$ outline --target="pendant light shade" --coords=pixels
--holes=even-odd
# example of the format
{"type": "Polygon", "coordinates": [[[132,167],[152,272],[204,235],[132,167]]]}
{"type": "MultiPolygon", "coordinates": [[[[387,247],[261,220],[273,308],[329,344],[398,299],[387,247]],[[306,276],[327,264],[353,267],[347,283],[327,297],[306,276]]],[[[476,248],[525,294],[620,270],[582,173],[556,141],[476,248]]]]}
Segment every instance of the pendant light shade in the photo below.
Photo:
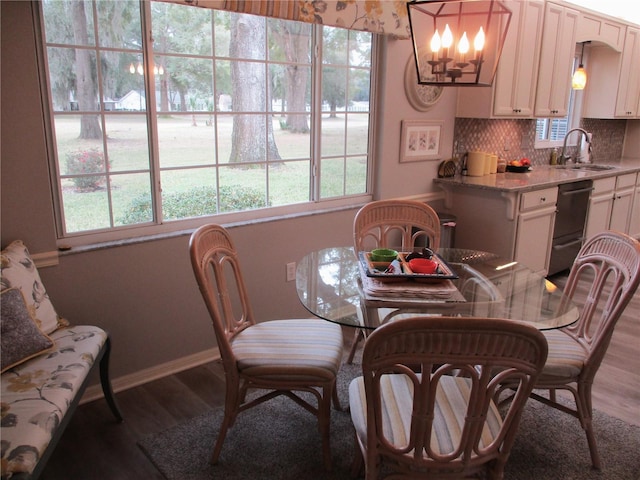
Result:
{"type": "Polygon", "coordinates": [[[582,49],[579,66],[574,73],[572,79],[572,88],[575,90],[582,90],[585,88],[587,80],[587,75],[583,63],[584,47],[586,42],[582,42],[582,49]]]}
{"type": "Polygon", "coordinates": [[[491,86],[509,27],[512,14],[503,1],[494,0],[415,0],[407,3],[408,14],[417,72],[417,80],[420,85],[457,86],[491,86]]]}
{"type": "Polygon", "coordinates": [[[572,80],[572,88],[575,90],[582,90],[585,88],[587,80],[587,75],[583,65],[580,65],[578,69],[574,73],[572,80]]]}

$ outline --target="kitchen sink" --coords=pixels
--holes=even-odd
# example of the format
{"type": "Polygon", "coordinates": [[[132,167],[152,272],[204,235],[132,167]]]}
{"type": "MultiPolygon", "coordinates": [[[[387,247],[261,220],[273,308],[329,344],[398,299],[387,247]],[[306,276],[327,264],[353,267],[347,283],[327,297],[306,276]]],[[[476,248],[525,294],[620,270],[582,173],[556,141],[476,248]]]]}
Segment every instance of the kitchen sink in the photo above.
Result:
{"type": "Polygon", "coordinates": [[[559,169],[576,170],[599,171],[604,171],[616,169],[619,167],[613,165],[593,164],[571,164],[569,165],[559,165],[555,167],[559,169]]]}

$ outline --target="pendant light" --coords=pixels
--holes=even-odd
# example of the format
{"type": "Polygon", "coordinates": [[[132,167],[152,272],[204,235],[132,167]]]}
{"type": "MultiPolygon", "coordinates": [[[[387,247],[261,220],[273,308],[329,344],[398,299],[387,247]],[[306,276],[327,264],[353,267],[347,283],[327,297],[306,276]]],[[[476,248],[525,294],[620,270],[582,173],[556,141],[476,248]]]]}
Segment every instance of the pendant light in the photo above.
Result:
{"type": "Polygon", "coordinates": [[[583,63],[584,47],[586,42],[582,42],[582,50],[578,69],[574,73],[572,79],[572,88],[575,90],[582,90],[585,88],[587,80],[587,75],[583,63]]]}
{"type": "Polygon", "coordinates": [[[504,5],[509,3],[499,0],[412,0],[407,3],[409,23],[414,50],[418,84],[423,85],[450,86],[491,86],[513,13],[504,5]]]}

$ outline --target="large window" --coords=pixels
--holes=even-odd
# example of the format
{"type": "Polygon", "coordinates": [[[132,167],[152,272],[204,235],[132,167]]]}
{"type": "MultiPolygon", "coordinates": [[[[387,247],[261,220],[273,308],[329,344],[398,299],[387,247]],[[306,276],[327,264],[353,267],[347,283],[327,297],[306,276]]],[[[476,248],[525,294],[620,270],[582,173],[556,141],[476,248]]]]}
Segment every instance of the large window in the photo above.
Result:
{"type": "Polygon", "coordinates": [[[161,2],[94,0],[76,1],[45,0],[41,2],[47,90],[51,113],[52,149],[61,237],[115,238],[191,226],[211,215],[225,216],[226,221],[269,216],[309,209],[323,203],[354,202],[368,193],[370,162],[369,143],[373,37],[368,33],[161,2]]]}

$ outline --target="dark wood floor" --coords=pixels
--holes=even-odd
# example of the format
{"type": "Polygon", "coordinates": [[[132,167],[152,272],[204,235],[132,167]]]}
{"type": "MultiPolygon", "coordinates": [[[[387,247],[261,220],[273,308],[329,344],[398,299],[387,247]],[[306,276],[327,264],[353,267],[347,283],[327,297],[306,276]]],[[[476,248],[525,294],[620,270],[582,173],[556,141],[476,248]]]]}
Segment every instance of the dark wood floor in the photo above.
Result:
{"type": "MultiPolygon", "coordinates": [[[[90,402],[78,408],[41,477],[45,480],[118,480],[163,479],[137,445],[137,441],[148,434],[162,431],[223,404],[223,374],[220,364],[210,363],[117,394],[117,398],[125,419],[123,424],[116,424],[104,400],[90,402]]],[[[640,354],[637,347],[640,336],[640,293],[638,291],[618,325],[605,360],[596,378],[593,392],[594,408],[640,426],[640,354]]],[[[564,278],[559,277],[552,279],[562,286],[564,278]]],[[[345,334],[347,340],[352,336],[345,334]]]]}

